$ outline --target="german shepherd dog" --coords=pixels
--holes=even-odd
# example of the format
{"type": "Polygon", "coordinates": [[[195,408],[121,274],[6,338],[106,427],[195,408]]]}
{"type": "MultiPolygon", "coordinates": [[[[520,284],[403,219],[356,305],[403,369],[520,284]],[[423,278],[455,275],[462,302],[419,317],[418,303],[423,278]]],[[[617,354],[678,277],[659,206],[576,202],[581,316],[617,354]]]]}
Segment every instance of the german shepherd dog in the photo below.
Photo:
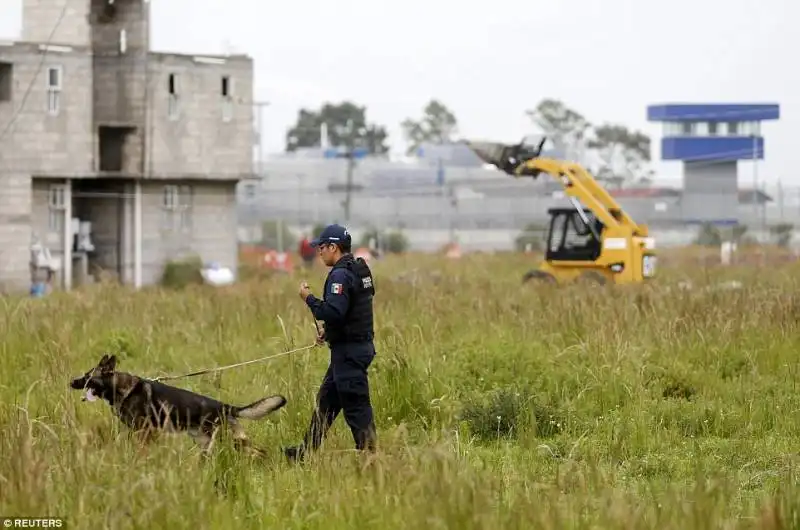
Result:
{"type": "Polygon", "coordinates": [[[117,357],[104,355],[96,366],[81,376],[71,379],[71,389],[86,390],[85,400],[93,401],[99,398],[108,402],[120,420],[140,436],[142,441],[149,441],[159,432],[187,432],[201,447],[205,456],[209,453],[217,432],[224,424],[232,431],[234,441],[238,449],[244,449],[263,457],[263,451],[251,447],[248,437],[237,420],[241,418],[257,420],[283,407],[288,402],[282,395],[272,395],[245,406],[230,405],[193,392],[136,376],[128,373],[116,371],[117,357]]]}

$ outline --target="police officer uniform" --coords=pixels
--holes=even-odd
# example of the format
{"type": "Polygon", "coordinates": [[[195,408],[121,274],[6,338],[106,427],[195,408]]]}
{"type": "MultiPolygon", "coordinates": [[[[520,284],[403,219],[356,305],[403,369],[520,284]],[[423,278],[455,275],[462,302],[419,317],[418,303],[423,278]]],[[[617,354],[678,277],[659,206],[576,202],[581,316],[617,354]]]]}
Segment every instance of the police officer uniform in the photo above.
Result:
{"type": "MultiPolygon", "coordinates": [[[[375,292],[371,270],[362,258],[355,259],[351,252],[346,253],[333,265],[325,281],[322,301],[310,293],[305,300],[315,318],[324,322],[324,338],[329,345],[331,354],[330,362],[317,395],[317,406],[301,446],[285,449],[286,456],[293,460],[304,456],[305,451],[318,449],[325,435],[339,413],[343,412],[347,424],[351,430],[356,450],[375,450],[375,431],[367,371],[375,356],[372,301],[375,292]]],[[[312,244],[314,248],[323,243],[350,243],[350,234],[340,225],[329,225],[312,244]]]]}

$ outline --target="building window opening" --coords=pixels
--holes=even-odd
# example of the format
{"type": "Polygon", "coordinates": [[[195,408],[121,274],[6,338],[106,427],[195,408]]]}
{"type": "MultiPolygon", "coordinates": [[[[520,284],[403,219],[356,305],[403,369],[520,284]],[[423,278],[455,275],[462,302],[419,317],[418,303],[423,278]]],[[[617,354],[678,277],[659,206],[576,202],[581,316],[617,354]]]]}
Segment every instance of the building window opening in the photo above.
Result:
{"type": "Polygon", "coordinates": [[[8,102],[12,101],[13,77],[13,65],[9,63],[0,62],[0,102],[8,102]]]}
{"type": "Polygon", "coordinates": [[[179,116],[177,76],[174,74],[169,74],[168,79],[168,115],[170,120],[176,120],[179,116]]]}
{"type": "Polygon", "coordinates": [[[47,107],[48,113],[52,116],[57,116],[60,112],[60,99],[62,88],[62,70],[60,66],[48,67],[46,81],[47,79],[47,107]]]}
{"type": "Polygon", "coordinates": [[[228,76],[223,76],[221,80],[222,113],[222,118],[224,122],[230,122],[233,118],[232,79],[228,76]]]}

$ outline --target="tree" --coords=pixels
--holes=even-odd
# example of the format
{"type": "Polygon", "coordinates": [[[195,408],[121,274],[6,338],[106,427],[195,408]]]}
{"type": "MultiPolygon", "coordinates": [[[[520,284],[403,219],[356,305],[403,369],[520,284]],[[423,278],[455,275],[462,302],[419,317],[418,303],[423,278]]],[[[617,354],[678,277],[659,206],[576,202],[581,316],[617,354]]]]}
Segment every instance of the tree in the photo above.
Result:
{"type": "Polygon", "coordinates": [[[600,168],[596,171],[598,179],[615,184],[619,187],[628,182],[649,183],[653,172],[648,167],[650,160],[650,137],[638,131],[632,131],[623,125],[617,124],[604,124],[593,129],[592,137],[588,142],[588,147],[596,151],[603,162],[600,168]]]}
{"type": "Polygon", "coordinates": [[[321,126],[324,122],[327,126],[328,137],[332,146],[366,147],[371,154],[384,154],[390,149],[386,144],[388,134],[385,127],[367,123],[366,112],[366,107],[360,107],[348,101],[337,104],[326,103],[318,111],[301,109],[298,114],[297,123],[286,133],[286,151],[290,152],[302,147],[321,147],[321,126]]]}
{"type": "Polygon", "coordinates": [[[576,111],[566,106],[563,102],[553,99],[546,98],[539,102],[535,109],[525,111],[526,115],[532,120],[553,143],[556,149],[563,151],[571,158],[583,152],[586,147],[586,138],[592,127],[591,123],[582,115],[576,111]]]}
{"type": "Polygon", "coordinates": [[[730,241],[735,243],[740,246],[752,245],[756,243],[755,239],[747,235],[748,227],[745,225],[737,224],[730,227],[718,227],[708,222],[701,225],[694,243],[698,245],[715,247],[719,247],[723,241],[730,241]]]}
{"type": "Polygon", "coordinates": [[[262,237],[261,244],[270,249],[276,249],[283,252],[287,249],[294,249],[298,242],[296,235],[292,231],[284,222],[280,221],[271,220],[262,222],[262,237]]]}
{"type": "Polygon", "coordinates": [[[359,246],[370,248],[373,242],[378,252],[382,254],[388,253],[401,254],[408,250],[410,243],[407,236],[398,230],[390,231],[383,231],[373,228],[364,232],[360,240],[359,246]]]}
{"type": "Polygon", "coordinates": [[[770,227],[769,229],[770,233],[774,240],[776,245],[782,248],[788,248],[793,237],[793,230],[794,228],[793,224],[787,223],[780,223],[770,227]]]}
{"type": "Polygon", "coordinates": [[[423,117],[419,122],[408,118],[401,123],[406,139],[409,143],[407,154],[412,154],[424,143],[442,144],[452,142],[457,131],[457,120],[453,112],[437,99],[431,99],[423,110],[423,117]]]}
{"type": "Polygon", "coordinates": [[[584,155],[593,152],[602,162],[599,167],[592,168],[597,180],[620,186],[627,182],[635,181],[641,184],[650,184],[653,174],[649,167],[650,157],[650,137],[638,131],[632,131],[623,125],[615,124],[605,124],[596,127],[583,115],[556,99],[542,99],[535,109],[526,111],[527,115],[553,143],[556,149],[562,152],[567,159],[583,161],[584,155]]]}

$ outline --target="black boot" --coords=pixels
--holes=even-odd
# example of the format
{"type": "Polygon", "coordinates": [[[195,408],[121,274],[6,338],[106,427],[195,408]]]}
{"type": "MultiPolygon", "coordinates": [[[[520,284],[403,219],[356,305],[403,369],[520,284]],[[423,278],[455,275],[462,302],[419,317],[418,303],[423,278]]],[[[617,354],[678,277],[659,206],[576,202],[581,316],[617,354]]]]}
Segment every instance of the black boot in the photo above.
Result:
{"type": "Polygon", "coordinates": [[[284,454],[288,461],[292,463],[299,463],[303,461],[305,456],[305,450],[302,444],[297,446],[287,447],[283,449],[284,454]]]}
{"type": "Polygon", "coordinates": [[[374,424],[371,424],[365,429],[354,433],[355,448],[360,451],[366,451],[372,453],[376,451],[377,439],[376,430],[374,424]]]}
{"type": "Polygon", "coordinates": [[[325,411],[321,412],[318,410],[313,413],[308,429],[305,434],[302,443],[296,446],[288,447],[284,448],[284,453],[287,459],[291,462],[303,462],[309,451],[316,451],[320,446],[337,413],[330,411],[325,411]]]}

